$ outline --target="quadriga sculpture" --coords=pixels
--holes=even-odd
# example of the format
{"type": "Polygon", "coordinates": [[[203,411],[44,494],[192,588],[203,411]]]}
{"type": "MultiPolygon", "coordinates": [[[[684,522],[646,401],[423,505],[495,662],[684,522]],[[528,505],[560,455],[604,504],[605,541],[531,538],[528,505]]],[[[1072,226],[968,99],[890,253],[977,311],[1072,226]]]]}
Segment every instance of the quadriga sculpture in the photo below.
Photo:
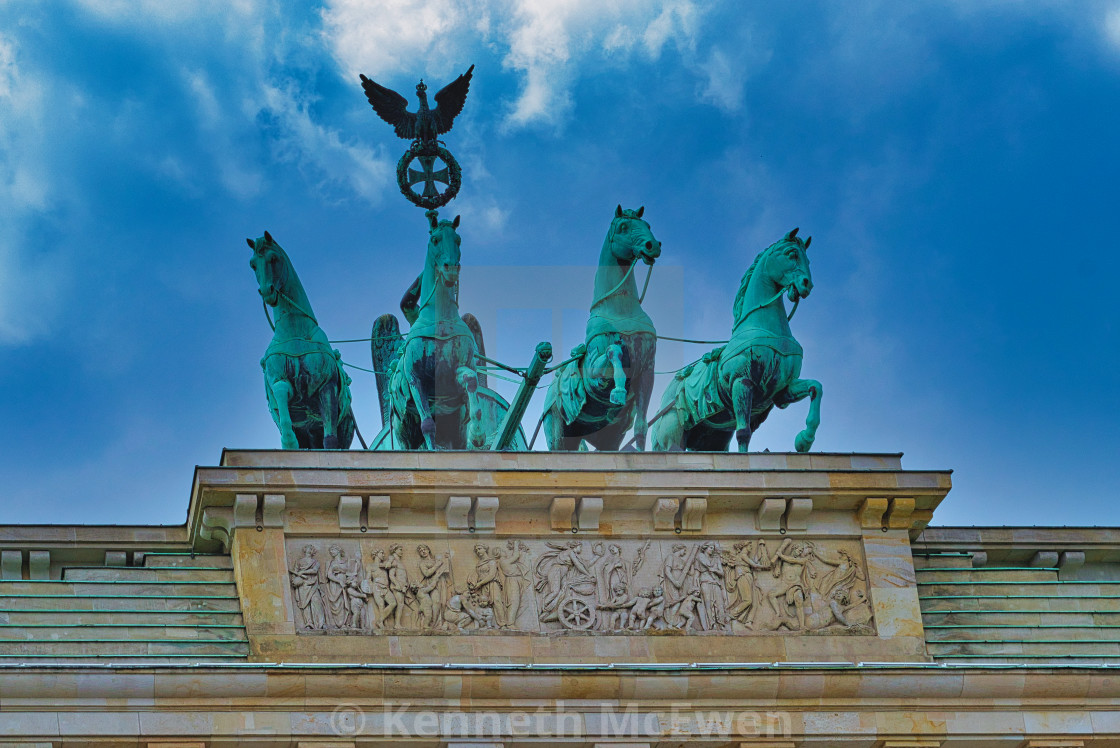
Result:
{"type": "Polygon", "coordinates": [[[343,370],[339,352],[330,346],[326,335],[319,326],[302,285],[287,254],[266,230],[262,238],[246,240],[254,252],[249,264],[255,272],[259,291],[265,304],[275,309],[274,335],[261,361],[269,407],[281,436],[281,444],[284,449],[348,449],[354,436],[355,422],[351,408],[350,378],[343,370]]]}
{"type": "Polygon", "coordinates": [[[385,375],[377,377],[386,429],[373,443],[372,449],[485,449],[502,413],[488,397],[480,396],[480,375],[475,366],[479,348],[475,332],[458,313],[460,258],[459,216],[452,221],[438,219],[437,211],[429,210],[430,235],[423,274],[406,296],[402,308],[412,326],[402,340],[395,316],[385,314],[375,322],[372,338],[375,369],[385,375]]]}
{"type": "Polygon", "coordinates": [[[652,321],[641,306],[633,269],[640,260],[651,266],[660,255],[661,246],[642,217],[644,209],[624,210],[618,205],[601,251],[585,340],[573,353],[577,358],[557,372],[548,389],[544,406],[543,425],[549,450],[576,450],[584,440],[599,450],[617,450],[633,421],[637,449],[644,449],[647,428],[646,413],[653,389],[656,332],[652,321]]]}
{"type": "Polygon", "coordinates": [[[739,452],[747,452],[751,436],[775,406],[783,408],[806,397],[812,397],[805,427],[794,440],[797,452],[809,451],[820,422],[821,383],[800,377],[803,349],[792,335],[782,296],[787,296],[795,304],[810,293],[813,287],[807,254],[811,238],[801,241],[795,228],[760,254],[744,275],[734,303],[734,327],[730,341],[677,373],[663,395],[660,417],[653,424],[653,450],[726,451],[733,433],[737,438],[739,452]]]}

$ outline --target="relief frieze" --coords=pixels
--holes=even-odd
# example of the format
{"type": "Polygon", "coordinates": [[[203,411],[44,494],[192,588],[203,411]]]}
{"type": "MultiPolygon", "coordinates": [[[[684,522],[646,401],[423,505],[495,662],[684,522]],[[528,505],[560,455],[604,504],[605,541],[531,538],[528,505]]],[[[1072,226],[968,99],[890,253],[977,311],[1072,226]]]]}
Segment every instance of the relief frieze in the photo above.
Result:
{"type": "Polygon", "coordinates": [[[462,539],[287,539],[294,622],[299,633],[326,635],[433,634],[505,632],[641,635],[682,633],[708,635],[875,634],[872,610],[859,540],[777,538],[735,540],[562,538],[462,539]]]}

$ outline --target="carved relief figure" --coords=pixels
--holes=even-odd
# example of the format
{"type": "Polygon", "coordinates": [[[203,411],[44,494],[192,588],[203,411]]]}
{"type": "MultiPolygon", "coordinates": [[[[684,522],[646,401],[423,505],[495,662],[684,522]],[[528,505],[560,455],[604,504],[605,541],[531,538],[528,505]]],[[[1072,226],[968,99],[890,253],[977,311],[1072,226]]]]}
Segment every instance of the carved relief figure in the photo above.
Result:
{"type": "Polygon", "coordinates": [[[328,564],[325,575],[326,576],[327,600],[330,626],[334,628],[350,628],[350,610],[346,592],[347,583],[346,579],[351,570],[351,566],[346,558],[344,550],[338,545],[332,544],[328,549],[331,559],[328,564]]]}
{"type": "Polygon", "coordinates": [[[467,585],[471,598],[470,602],[479,608],[486,608],[491,610],[495,621],[498,626],[506,626],[505,615],[506,611],[502,602],[502,583],[500,577],[500,568],[496,559],[490,553],[488,548],[483,544],[476,544],[474,550],[477,560],[476,568],[468,575],[467,585]]]}
{"type": "Polygon", "coordinates": [[[451,588],[451,576],[450,553],[446,552],[435,558],[428,545],[422,544],[416,548],[419,559],[418,567],[422,578],[416,588],[415,593],[419,606],[418,627],[422,629],[431,628],[444,628],[446,621],[443,615],[443,609],[451,588]]]}
{"type": "Polygon", "coordinates": [[[379,565],[384,570],[392,607],[383,612],[382,625],[388,620],[390,614],[393,618],[393,628],[398,629],[403,628],[403,619],[406,603],[406,597],[409,592],[407,573],[402,563],[403,547],[400,543],[394,543],[389,549],[388,555],[379,565]]]}
{"type": "Polygon", "coordinates": [[[544,622],[560,620],[558,609],[562,598],[573,583],[593,580],[593,576],[587,562],[581,555],[583,544],[579,541],[570,541],[565,544],[547,542],[546,546],[551,549],[540,555],[534,570],[538,578],[534,589],[544,594],[541,606],[540,620],[544,622]]]}
{"type": "Polygon", "coordinates": [[[809,565],[812,558],[811,546],[804,543],[794,544],[788,537],[777,550],[772,571],[773,575],[780,583],[769,592],[767,599],[778,621],[777,627],[784,626],[794,628],[788,612],[790,606],[794,609],[797,630],[806,630],[806,613],[805,606],[811,588],[809,579],[816,574],[809,565]]]}
{"type": "Polygon", "coordinates": [[[368,601],[369,595],[366,591],[369,587],[364,585],[359,572],[355,570],[346,576],[346,595],[348,603],[350,627],[358,629],[366,629],[370,627],[370,621],[368,601]]]}
{"type": "Polygon", "coordinates": [[[491,551],[497,561],[502,581],[505,628],[518,628],[520,618],[526,607],[524,597],[528,590],[528,561],[529,547],[522,541],[516,542],[511,539],[507,541],[505,549],[495,548],[491,551]]]}
{"type": "Polygon", "coordinates": [[[728,613],[731,618],[741,623],[748,629],[753,628],[753,615],[757,609],[755,605],[755,586],[754,571],[757,567],[751,556],[753,549],[753,542],[736,542],[731,552],[727,553],[724,560],[726,571],[725,582],[730,596],[728,613]]]}
{"type": "Polygon", "coordinates": [[[707,631],[729,628],[726,592],[724,585],[725,572],[722,563],[722,558],[717,542],[707,541],[700,545],[696,553],[694,564],[694,572],[697,576],[697,584],[701,599],[698,608],[701,630],[707,631]]]}
{"type": "Polygon", "coordinates": [[[313,545],[304,545],[301,557],[289,571],[295,605],[300,610],[305,630],[323,630],[326,626],[326,618],[320,581],[320,565],[316,557],[317,551],[313,545]]]}
{"type": "Polygon", "coordinates": [[[372,625],[376,628],[383,628],[385,620],[391,615],[395,606],[395,601],[389,590],[388,580],[384,570],[384,564],[386,555],[384,549],[376,548],[371,552],[372,570],[369,576],[369,599],[372,604],[373,610],[371,618],[372,625]]]}

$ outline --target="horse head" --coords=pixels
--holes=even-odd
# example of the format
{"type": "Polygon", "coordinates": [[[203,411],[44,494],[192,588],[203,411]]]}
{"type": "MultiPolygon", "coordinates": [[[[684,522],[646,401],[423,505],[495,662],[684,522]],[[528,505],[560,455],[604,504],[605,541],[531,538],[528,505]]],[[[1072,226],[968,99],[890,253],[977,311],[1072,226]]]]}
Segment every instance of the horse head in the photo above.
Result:
{"type": "Polygon", "coordinates": [[[461,253],[460,249],[461,239],[456,230],[460,222],[460,216],[456,216],[452,221],[438,219],[437,211],[430,210],[425,213],[430,222],[430,236],[427,252],[427,261],[435,275],[434,280],[437,284],[441,281],[448,288],[458,287],[461,262],[461,253]]]}
{"type": "Polygon", "coordinates": [[[653,236],[649,224],[643,220],[644,206],[636,210],[624,210],[619,204],[611,224],[610,233],[610,248],[613,255],[620,264],[629,264],[639,259],[651,266],[661,253],[661,243],[653,236]]]}
{"type": "Polygon", "coordinates": [[[287,281],[289,263],[286,254],[280,246],[275,243],[269,232],[265,231],[263,236],[255,240],[245,239],[254,253],[249,263],[254,271],[258,284],[258,291],[266,304],[274,307],[278,304],[282,290],[287,281]]]}
{"type": "Polygon", "coordinates": [[[776,288],[787,289],[787,296],[791,302],[796,302],[809,295],[813,287],[807,251],[811,242],[811,236],[804,240],[797,237],[798,228],[794,228],[772,247],[768,257],[767,268],[776,288]]]}

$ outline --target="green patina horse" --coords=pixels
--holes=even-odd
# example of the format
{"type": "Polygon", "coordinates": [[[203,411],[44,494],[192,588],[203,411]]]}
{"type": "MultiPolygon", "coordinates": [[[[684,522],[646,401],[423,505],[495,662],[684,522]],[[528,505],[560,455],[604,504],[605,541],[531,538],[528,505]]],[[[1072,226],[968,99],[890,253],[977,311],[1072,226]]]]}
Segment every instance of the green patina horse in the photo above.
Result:
{"type": "Polygon", "coordinates": [[[326,335],[319,326],[302,285],[287,254],[266,230],[262,238],[246,240],[254,252],[249,264],[255,272],[259,292],[265,304],[275,308],[274,335],[261,361],[270,411],[281,435],[283,449],[348,449],[355,433],[355,420],[351,409],[350,378],[343,369],[339,353],[331,348],[326,335]]]}
{"type": "Polygon", "coordinates": [[[479,349],[476,333],[459,314],[458,307],[461,238],[456,231],[460,221],[458,215],[453,221],[439,220],[435,210],[425,212],[431,226],[424,271],[401,306],[412,326],[402,340],[394,316],[385,314],[374,326],[374,368],[388,376],[379,378],[379,392],[387,428],[371,446],[375,448],[417,449],[485,449],[501,414],[494,413],[490,400],[480,395],[480,376],[475,364],[479,349]]]}
{"type": "Polygon", "coordinates": [[[673,450],[722,451],[728,449],[732,434],[736,435],[739,452],[747,452],[750,438],[775,405],[781,408],[810,396],[811,400],[806,426],[795,439],[795,449],[801,453],[810,450],[820,421],[821,384],[815,380],[799,379],[804,351],[792,335],[782,296],[795,303],[808,296],[813,287],[807,254],[811,238],[801,241],[795,229],[759,254],[744,276],[734,303],[734,326],[731,341],[678,372],[664,393],[661,412],[653,425],[653,450],[673,450]]]}
{"type": "Polygon", "coordinates": [[[550,450],[576,450],[585,441],[600,450],[617,450],[633,421],[637,449],[644,449],[647,428],[646,413],[653,389],[656,333],[653,323],[641,306],[633,270],[640,259],[651,266],[660,255],[661,246],[642,217],[644,209],[624,210],[618,205],[601,251],[584,344],[572,352],[577,358],[558,371],[548,389],[544,406],[543,427],[550,450]]]}

